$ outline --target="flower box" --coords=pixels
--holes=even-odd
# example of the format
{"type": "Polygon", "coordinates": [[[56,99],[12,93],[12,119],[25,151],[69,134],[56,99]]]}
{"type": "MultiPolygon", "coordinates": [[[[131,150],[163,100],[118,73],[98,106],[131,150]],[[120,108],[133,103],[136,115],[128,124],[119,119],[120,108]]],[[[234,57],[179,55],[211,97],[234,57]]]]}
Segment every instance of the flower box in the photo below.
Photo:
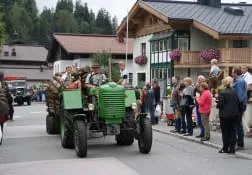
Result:
{"type": "Polygon", "coordinates": [[[148,60],[146,56],[139,56],[135,58],[135,63],[136,63],[140,65],[146,65],[147,64],[147,60],[148,60]]]}
{"type": "Polygon", "coordinates": [[[179,61],[182,55],[181,51],[177,49],[173,50],[172,52],[170,52],[169,56],[171,59],[171,60],[175,61],[179,61]]]}
{"type": "Polygon", "coordinates": [[[220,54],[219,50],[215,49],[205,49],[207,50],[202,50],[199,54],[200,58],[202,58],[205,62],[209,63],[212,59],[216,59],[219,60],[220,58],[220,54]]]}

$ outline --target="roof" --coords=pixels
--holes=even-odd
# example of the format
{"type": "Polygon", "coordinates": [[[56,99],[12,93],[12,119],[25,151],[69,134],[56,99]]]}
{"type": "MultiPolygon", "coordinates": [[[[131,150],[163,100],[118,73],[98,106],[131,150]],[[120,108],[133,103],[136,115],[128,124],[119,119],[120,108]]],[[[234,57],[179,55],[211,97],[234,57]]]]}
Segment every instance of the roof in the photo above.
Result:
{"type": "MultiPolygon", "coordinates": [[[[90,54],[105,51],[110,52],[114,54],[125,54],[126,48],[126,42],[119,42],[117,37],[114,35],[95,35],[75,34],[70,34],[54,33],[53,37],[60,45],[62,47],[69,53],[90,54]]],[[[128,52],[129,54],[133,54],[133,39],[129,39],[128,42],[128,52]]]]}
{"type": "Polygon", "coordinates": [[[21,61],[46,62],[47,54],[48,52],[46,48],[42,46],[34,45],[3,45],[2,50],[0,53],[0,60],[20,61],[21,61]],[[12,49],[15,48],[16,56],[12,56],[12,49]],[[9,56],[5,56],[4,52],[5,52],[7,51],[9,52],[9,56]]]}
{"type": "Polygon", "coordinates": [[[213,7],[205,5],[201,5],[196,2],[185,2],[161,0],[142,0],[141,2],[145,4],[159,12],[168,17],[168,20],[191,20],[196,21],[208,27],[221,34],[233,34],[248,35],[252,35],[252,5],[248,4],[222,4],[220,8],[213,7]],[[241,8],[244,12],[244,16],[237,16],[223,11],[225,7],[237,7],[241,8]]]}

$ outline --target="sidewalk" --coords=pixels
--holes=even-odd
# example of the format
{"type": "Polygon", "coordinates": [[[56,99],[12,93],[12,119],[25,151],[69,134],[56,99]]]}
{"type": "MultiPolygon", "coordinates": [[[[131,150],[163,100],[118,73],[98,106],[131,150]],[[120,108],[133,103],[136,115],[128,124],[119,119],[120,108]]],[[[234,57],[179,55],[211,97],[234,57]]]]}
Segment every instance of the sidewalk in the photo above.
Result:
{"type": "MultiPolygon", "coordinates": [[[[211,132],[211,139],[210,141],[202,142],[197,138],[194,137],[197,135],[199,135],[199,128],[194,128],[194,136],[184,136],[180,134],[176,133],[171,133],[170,131],[174,129],[174,126],[167,126],[167,124],[163,122],[161,122],[157,125],[154,125],[153,128],[154,131],[180,138],[181,139],[182,139],[194,142],[205,145],[215,148],[220,149],[222,148],[222,140],[221,133],[217,132],[211,132]]],[[[241,156],[247,158],[252,159],[252,138],[245,137],[245,150],[237,151],[236,155],[241,156]]]]}

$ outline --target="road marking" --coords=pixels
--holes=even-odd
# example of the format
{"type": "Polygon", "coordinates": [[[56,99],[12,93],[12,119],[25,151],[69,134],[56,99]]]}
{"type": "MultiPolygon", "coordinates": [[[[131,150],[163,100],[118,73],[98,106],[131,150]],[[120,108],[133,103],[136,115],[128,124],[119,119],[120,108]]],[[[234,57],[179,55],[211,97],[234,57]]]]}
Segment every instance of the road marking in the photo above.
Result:
{"type": "Polygon", "coordinates": [[[13,119],[18,119],[23,117],[19,115],[15,115],[14,114],[13,119]]]}
{"type": "Polygon", "coordinates": [[[29,162],[20,163],[0,164],[0,174],[17,175],[15,174],[22,175],[32,175],[36,174],[37,175],[54,174],[67,175],[72,174],[79,175],[83,175],[83,170],[85,170],[85,174],[95,174],[99,175],[103,174],[116,175],[139,175],[137,172],[116,158],[112,158],[108,157],[109,158],[102,158],[80,159],[57,160],[48,160],[29,162]]]}
{"type": "Polygon", "coordinates": [[[30,112],[30,114],[43,114],[48,112],[45,111],[38,111],[34,112],[30,112]]]}

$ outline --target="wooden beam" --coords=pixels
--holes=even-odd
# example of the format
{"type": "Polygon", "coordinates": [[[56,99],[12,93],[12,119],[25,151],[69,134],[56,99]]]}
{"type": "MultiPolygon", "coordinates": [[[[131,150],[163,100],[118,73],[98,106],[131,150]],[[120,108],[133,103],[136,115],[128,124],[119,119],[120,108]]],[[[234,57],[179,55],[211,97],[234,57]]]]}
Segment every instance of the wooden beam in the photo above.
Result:
{"type": "Polygon", "coordinates": [[[219,36],[219,39],[224,40],[252,40],[252,35],[223,35],[223,34],[219,36]]]}
{"type": "MultiPolygon", "coordinates": [[[[139,0],[137,0],[133,7],[131,9],[128,14],[128,18],[130,19],[133,15],[134,17],[134,14],[138,11],[140,7],[139,2],[139,0]]],[[[117,28],[116,34],[119,35],[125,32],[123,31],[126,30],[127,23],[127,19],[125,18],[122,22],[118,29],[117,28]]]]}
{"type": "Polygon", "coordinates": [[[193,22],[193,26],[198,29],[208,34],[214,38],[215,39],[220,39],[219,33],[205,25],[200,23],[199,22],[194,20],[193,22]]]}
{"type": "Polygon", "coordinates": [[[229,40],[225,40],[225,48],[229,48],[229,40]]]}
{"type": "Polygon", "coordinates": [[[158,23],[154,25],[144,26],[146,27],[140,26],[139,25],[139,29],[137,29],[135,33],[136,35],[136,37],[146,36],[147,35],[161,32],[170,30],[171,28],[171,26],[167,24],[158,24],[158,23]]]}
{"type": "Polygon", "coordinates": [[[140,1],[139,2],[139,6],[151,14],[152,14],[165,22],[168,23],[168,17],[165,15],[159,12],[153,8],[147,5],[140,1]]]}
{"type": "Polygon", "coordinates": [[[135,24],[143,24],[145,22],[141,19],[131,18],[130,21],[135,24]]]}

